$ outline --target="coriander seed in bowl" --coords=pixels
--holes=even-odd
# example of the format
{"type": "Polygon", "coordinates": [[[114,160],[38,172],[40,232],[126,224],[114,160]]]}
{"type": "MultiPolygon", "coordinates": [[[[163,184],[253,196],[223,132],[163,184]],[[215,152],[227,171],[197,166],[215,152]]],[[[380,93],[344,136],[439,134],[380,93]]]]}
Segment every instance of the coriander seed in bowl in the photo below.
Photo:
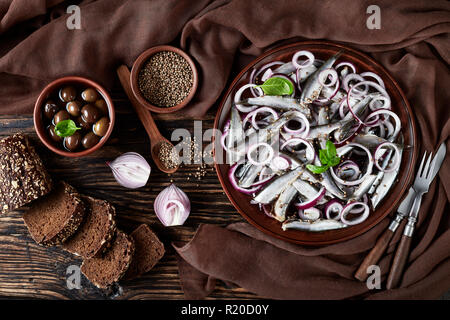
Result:
{"type": "Polygon", "coordinates": [[[176,53],[168,51],[162,51],[151,56],[140,71],[138,79],[139,83],[139,89],[147,100],[151,103],[160,107],[172,107],[182,102],[188,95],[193,83],[193,72],[188,62],[183,57],[176,53]]]}
{"type": "Polygon", "coordinates": [[[134,63],[130,76],[130,80],[133,93],[137,100],[149,110],[158,113],[168,113],[176,111],[187,105],[195,93],[198,83],[198,77],[195,65],[191,58],[184,52],[180,49],[169,46],[160,46],[149,49],[141,54],[134,63]]]}

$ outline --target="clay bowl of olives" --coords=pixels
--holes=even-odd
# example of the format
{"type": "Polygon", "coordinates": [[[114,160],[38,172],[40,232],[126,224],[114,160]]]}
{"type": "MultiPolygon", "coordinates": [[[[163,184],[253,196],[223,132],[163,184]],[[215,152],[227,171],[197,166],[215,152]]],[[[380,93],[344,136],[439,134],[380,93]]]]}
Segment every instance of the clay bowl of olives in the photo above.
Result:
{"type": "Polygon", "coordinates": [[[70,76],[53,81],[43,89],[35,104],[34,113],[34,123],[37,134],[45,146],[57,154],[69,157],[80,157],[85,156],[99,149],[107,140],[112,132],[115,119],[114,107],[111,98],[104,88],[92,80],[80,77],[70,76]]]}

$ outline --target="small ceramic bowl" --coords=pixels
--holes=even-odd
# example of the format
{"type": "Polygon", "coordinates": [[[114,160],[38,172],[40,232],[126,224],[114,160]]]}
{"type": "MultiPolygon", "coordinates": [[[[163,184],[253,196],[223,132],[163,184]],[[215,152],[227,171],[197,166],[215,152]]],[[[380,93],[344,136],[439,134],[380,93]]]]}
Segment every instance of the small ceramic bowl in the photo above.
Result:
{"type": "Polygon", "coordinates": [[[193,61],[185,52],[178,48],[166,45],[153,47],[143,52],[135,61],[132,68],[130,78],[131,87],[134,95],[139,102],[149,110],[156,113],[171,113],[179,110],[186,106],[190,102],[194,95],[198,86],[198,73],[193,61]],[[179,104],[171,107],[161,107],[153,105],[143,96],[139,88],[138,77],[141,70],[146,61],[153,55],[159,52],[163,52],[164,51],[169,51],[180,55],[187,61],[191,68],[193,73],[193,84],[187,97],[179,104]]]}
{"type": "Polygon", "coordinates": [[[68,76],[56,80],[47,85],[40,94],[35,104],[33,117],[34,119],[34,124],[37,135],[45,146],[54,152],[60,155],[73,158],[85,156],[94,152],[103,146],[110,136],[113,130],[115,119],[115,112],[113,103],[111,98],[107,91],[99,84],[89,79],[76,76],[68,76]],[[98,91],[107,104],[110,123],[109,127],[106,133],[96,145],[88,149],[77,152],[72,152],[56,147],[48,134],[47,134],[42,115],[45,101],[58,89],[67,85],[71,85],[91,87],[98,91]]]}

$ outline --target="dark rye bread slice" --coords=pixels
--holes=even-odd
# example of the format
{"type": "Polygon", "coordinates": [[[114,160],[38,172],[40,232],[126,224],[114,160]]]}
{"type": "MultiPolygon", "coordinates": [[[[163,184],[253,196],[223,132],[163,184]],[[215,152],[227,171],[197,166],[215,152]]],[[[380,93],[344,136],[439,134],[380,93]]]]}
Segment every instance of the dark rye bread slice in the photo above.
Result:
{"type": "Polygon", "coordinates": [[[135,244],[135,252],[131,263],[123,279],[134,279],[150,271],[164,255],[165,251],[163,243],[159,240],[155,233],[151,230],[147,224],[142,224],[131,233],[131,235],[135,244]]]}
{"type": "Polygon", "coordinates": [[[129,267],[134,253],[134,242],[132,238],[121,231],[117,231],[112,243],[108,250],[89,259],[84,260],[81,267],[81,271],[87,278],[90,281],[99,288],[105,289],[121,279],[129,267]]]}
{"type": "Polygon", "coordinates": [[[24,221],[33,239],[39,244],[48,246],[62,243],[69,237],[75,233],[79,226],[83,218],[85,211],[85,207],[78,192],[71,186],[64,182],[59,182],[55,187],[55,189],[47,195],[35,201],[27,212],[23,216],[24,221]]]}
{"type": "Polygon", "coordinates": [[[40,158],[26,135],[19,133],[0,140],[0,214],[14,210],[23,206],[37,199],[50,192],[52,186],[52,182],[40,158]]]}
{"type": "Polygon", "coordinates": [[[72,253],[80,256],[84,258],[91,258],[108,246],[109,243],[114,235],[116,229],[116,225],[114,220],[115,210],[113,206],[106,201],[92,198],[87,196],[81,196],[86,208],[86,212],[83,221],[75,234],[71,237],[62,245],[64,249],[72,253]]]}

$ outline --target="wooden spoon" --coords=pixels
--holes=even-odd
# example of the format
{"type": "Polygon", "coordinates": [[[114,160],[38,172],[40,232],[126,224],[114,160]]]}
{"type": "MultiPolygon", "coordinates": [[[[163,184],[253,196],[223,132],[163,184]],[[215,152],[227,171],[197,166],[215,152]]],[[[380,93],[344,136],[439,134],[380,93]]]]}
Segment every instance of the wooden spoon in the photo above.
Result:
{"type": "Polygon", "coordinates": [[[151,145],[151,153],[153,160],[156,165],[162,172],[169,173],[173,173],[177,171],[179,166],[172,168],[167,168],[164,164],[159,157],[159,153],[160,149],[163,144],[169,144],[173,149],[173,145],[171,142],[161,135],[149,111],[145,107],[141,105],[135,97],[132,91],[130,83],[130,72],[127,66],[122,65],[118,67],[117,72],[118,76],[123,88],[129,99],[133,107],[147,132],[150,139],[151,145]]]}

